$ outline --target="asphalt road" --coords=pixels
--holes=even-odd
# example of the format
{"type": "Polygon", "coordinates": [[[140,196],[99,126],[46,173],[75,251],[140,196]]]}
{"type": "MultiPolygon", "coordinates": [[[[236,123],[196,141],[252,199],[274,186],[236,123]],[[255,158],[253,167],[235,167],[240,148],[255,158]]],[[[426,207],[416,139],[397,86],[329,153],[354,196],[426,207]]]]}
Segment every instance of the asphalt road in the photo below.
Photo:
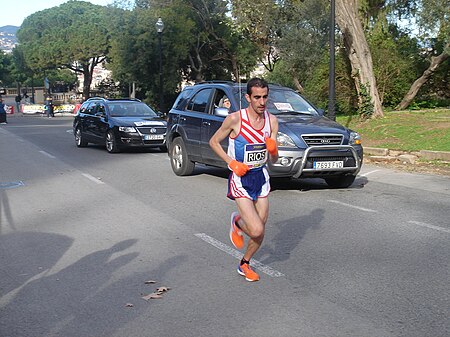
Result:
{"type": "Polygon", "coordinates": [[[228,240],[228,222],[235,205],[226,199],[226,171],[199,165],[192,177],[177,177],[172,172],[167,154],[154,150],[136,150],[118,154],[108,154],[102,146],[76,147],[71,130],[72,117],[59,117],[51,119],[34,116],[12,116],[8,124],[0,127],[0,337],[73,336],[333,336],[393,336],[418,337],[450,336],[450,177],[411,174],[365,165],[353,185],[347,189],[329,189],[322,180],[272,181],[270,216],[264,245],[254,258],[262,280],[255,283],[247,282],[235,272],[241,252],[234,249],[228,240]],[[146,301],[141,297],[155,291],[159,287],[171,288],[159,298],[146,301]]]}

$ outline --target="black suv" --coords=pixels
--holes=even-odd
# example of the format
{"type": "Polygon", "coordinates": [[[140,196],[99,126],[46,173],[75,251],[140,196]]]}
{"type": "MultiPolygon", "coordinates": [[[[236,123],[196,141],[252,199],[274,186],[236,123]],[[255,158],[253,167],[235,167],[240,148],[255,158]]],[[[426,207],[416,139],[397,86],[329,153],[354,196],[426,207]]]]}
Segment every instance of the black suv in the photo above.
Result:
{"type": "Polygon", "coordinates": [[[105,144],[108,152],[113,153],[118,152],[125,147],[158,147],[165,152],[166,148],[166,139],[167,123],[161,116],[144,103],[136,99],[117,99],[91,98],[82,104],[74,119],[73,126],[73,130],[77,147],[86,147],[88,143],[105,144]]]}
{"type": "MultiPolygon", "coordinates": [[[[268,163],[268,169],[271,177],[291,177],[295,178],[316,177],[323,178],[330,187],[349,187],[353,182],[362,165],[363,151],[359,134],[323,116],[323,112],[317,109],[292,89],[275,85],[269,85],[269,98],[266,109],[278,118],[279,128],[277,139],[279,150],[279,159],[275,164],[268,163]]],[[[225,168],[226,164],[213,152],[209,145],[209,140],[219,127],[228,113],[248,106],[245,96],[247,85],[231,82],[210,81],[186,87],[179,95],[168,115],[167,145],[173,171],[178,175],[188,175],[192,173],[196,162],[225,168]],[[224,103],[228,99],[230,103],[224,103]]],[[[226,139],[222,146],[226,149],[226,139]]]]}

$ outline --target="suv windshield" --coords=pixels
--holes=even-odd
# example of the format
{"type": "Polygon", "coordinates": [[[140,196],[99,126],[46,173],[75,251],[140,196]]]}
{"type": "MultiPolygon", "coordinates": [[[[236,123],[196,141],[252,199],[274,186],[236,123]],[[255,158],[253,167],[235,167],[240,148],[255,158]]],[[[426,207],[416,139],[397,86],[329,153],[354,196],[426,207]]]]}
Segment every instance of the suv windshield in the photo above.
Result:
{"type": "MultiPolygon", "coordinates": [[[[318,114],[314,107],[310,105],[307,101],[294,91],[285,89],[279,88],[270,87],[269,94],[269,98],[267,104],[267,109],[270,113],[275,115],[284,114],[303,114],[317,116],[318,114]]],[[[241,107],[245,108],[249,105],[245,97],[245,93],[244,89],[241,89],[241,107]]],[[[239,103],[239,94],[236,90],[235,95],[239,103]]]]}
{"type": "Polygon", "coordinates": [[[133,102],[120,101],[116,102],[109,102],[108,107],[109,105],[109,110],[112,117],[153,117],[157,116],[156,112],[154,111],[148,106],[144,103],[140,102],[133,102]]]}

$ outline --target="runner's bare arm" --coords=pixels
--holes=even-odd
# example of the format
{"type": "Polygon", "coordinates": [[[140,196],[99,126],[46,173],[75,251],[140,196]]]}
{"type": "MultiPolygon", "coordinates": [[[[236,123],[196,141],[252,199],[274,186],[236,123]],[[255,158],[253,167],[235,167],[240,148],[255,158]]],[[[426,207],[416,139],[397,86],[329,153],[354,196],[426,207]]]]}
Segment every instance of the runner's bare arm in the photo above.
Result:
{"type": "Polygon", "coordinates": [[[237,134],[238,131],[236,131],[239,127],[240,120],[240,116],[239,112],[234,112],[226,117],[220,128],[216,132],[210,139],[209,143],[214,152],[223,160],[228,164],[233,160],[223,149],[220,143],[231,134],[237,134]]]}

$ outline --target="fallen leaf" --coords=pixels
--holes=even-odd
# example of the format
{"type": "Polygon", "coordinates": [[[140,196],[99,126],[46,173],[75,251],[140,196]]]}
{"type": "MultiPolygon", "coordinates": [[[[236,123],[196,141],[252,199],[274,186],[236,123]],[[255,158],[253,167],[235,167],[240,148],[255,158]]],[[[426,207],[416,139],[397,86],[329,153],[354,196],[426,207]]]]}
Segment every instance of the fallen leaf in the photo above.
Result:
{"type": "Polygon", "coordinates": [[[166,292],[171,289],[168,287],[163,287],[165,286],[157,288],[156,292],[157,291],[158,292],[166,292]]]}
{"type": "Polygon", "coordinates": [[[124,306],[129,307],[133,307],[135,306],[131,303],[126,303],[126,305],[124,306]]]}
{"type": "Polygon", "coordinates": [[[147,295],[146,295],[142,297],[143,299],[147,301],[151,299],[161,299],[162,297],[160,293],[152,293],[147,295]]]}
{"type": "Polygon", "coordinates": [[[153,284],[157,282],[153,280],[149,280],[147,281],[143,282],[146,284],[153,284]]]}

